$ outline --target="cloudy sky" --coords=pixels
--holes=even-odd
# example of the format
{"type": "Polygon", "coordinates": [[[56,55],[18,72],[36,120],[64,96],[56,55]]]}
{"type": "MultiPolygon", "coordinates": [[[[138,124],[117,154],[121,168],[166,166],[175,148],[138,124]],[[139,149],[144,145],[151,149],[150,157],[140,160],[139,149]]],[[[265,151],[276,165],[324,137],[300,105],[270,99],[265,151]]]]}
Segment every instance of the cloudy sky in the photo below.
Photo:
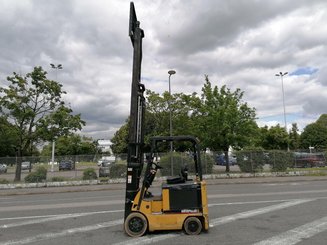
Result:
{"type": "MultiPolygon", "coordinates": [[[[159,93],[168,90],[168,69],[174,69],[177,73],[171,77],[172,93],[200,93],[204,82],[204,74],[208,75],[213,85],[221,86],[225,84],[233,90],[239,88],[245,92],[244,100],[252,107],[256,108],[259,126],[280,124],[284,126],[282,87],[281,79],[274,74],[281,72],[289,72],[284,78],[285,103],[288,128],[295,121],[301,130],[309,123],[314,122],[322,113],[326,113],[327,85],[327,2],[323,0],[276,0],[272,1],[258,0],[134,0],[138,19],[145,34],[143,42],[142,82],[149,89],[159,93]]],[[[96,139],[110,139],[118,128],[122,125],[129,114],[132,64],[132,47],[128,34],[129,8],[130,0],[0,0],[0,86],[6,86],[6,77],[14,72],[25,74],[31,71],[34,66],[42,66],[49,74],[49,78],[60,81],[67,92],[65,99],[71,106],[75,113],[80,113],[87,124],[81,133],[96,139]],[[50,63],[61,64],[64,69],[56,71],[50,68],[50,63]]]]}

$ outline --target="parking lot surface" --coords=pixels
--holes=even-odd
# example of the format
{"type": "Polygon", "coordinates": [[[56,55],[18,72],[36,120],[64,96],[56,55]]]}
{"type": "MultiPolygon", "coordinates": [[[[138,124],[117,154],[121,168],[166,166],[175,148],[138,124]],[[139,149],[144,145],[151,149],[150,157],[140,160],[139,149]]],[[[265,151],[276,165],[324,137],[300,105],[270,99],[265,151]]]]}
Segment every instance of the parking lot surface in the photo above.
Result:
{"type": "MultiPolygon", "coordinates": [[[[254,180],[246,180],[241,183],[229,182],[225,180],[208,181],[208,192],[210,223],[210,229],[208,233],[203,233],[198,236],[188,236],[179,231],[162,232],[152,233],[140,238],[129,238],[123,231],[122,222],[124,202],[124,185],[85,186],[57,188],[42,188],[19,190],[0,196],[0,245],[19,244],[151,244],[286,244],[326,244],[327,232],[327,181],[314,178],[305,180],[294,176],[290,182],[285,179],[281,181],[258,178],[254,180]]],[[[156,188],[160,187],[160,183],[156,183],[156,188]]]]}

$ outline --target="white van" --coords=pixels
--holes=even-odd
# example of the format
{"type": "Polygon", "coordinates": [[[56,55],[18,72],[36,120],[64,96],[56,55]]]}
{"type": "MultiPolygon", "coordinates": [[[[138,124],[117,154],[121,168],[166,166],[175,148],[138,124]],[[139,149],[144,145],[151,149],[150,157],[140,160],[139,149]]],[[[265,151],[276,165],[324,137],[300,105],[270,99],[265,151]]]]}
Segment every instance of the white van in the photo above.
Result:
{"type": "Polygon", "coordinates": [[[22,161],[21,170],[27,170],[31,169],[31,163],[27,161],[23,162],[22,161]]]}

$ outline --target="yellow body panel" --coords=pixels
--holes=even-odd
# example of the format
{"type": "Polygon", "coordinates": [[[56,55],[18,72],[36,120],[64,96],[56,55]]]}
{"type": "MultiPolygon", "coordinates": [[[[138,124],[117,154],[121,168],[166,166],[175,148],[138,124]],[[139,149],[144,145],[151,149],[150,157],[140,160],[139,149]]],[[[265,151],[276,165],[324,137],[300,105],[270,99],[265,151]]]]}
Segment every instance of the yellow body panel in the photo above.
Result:
{"type": "Polygon", "coordinates": [[[151,200],[151,212],[154,213],[158,213],[162,211],[162,201],[153,200],[152,202],[151,200]]]}
{"type": "Polygon", "coordinates": [[[163,211],[167,211],[170,210],[170,206],[169,202],[170,204],[169,195],[169,190],[167,189],[163,189],[162,192],[162,200],[163,198],[162,205],[163,205],[162,208],[163,211]]]}
{"type": "Polygon", "coordinates": [[[140,190],[134,199],[132,211],[139,212],[145,215],[148,221],[148,227],[149,231],[162,230],[182,230],[185,219],[190,216],[195,216],[199,217],[202,222],[204,231],[209,229],[208,211],[208,207],[206,185],[205,181],[201,181],[201,192],[202,212],[198,211],[188,212],[169,213],[170,208],[169,203],[170,203],[169,196],[169,189],[162,189],[162,196],[156,196],[148,198],[145,198],[142,200],[140,208],[137,207],[139,201],[140,195],[140,190]]]}
{"type": "Polygon", "coordinates": [[[208,209],[207,192],[206,183],[207,182],[203,181],[201,183],[201,188],[202,204],[203,209],[204,225],[204,229],[207,230],[209,229],[209,224],[208,209]]]}

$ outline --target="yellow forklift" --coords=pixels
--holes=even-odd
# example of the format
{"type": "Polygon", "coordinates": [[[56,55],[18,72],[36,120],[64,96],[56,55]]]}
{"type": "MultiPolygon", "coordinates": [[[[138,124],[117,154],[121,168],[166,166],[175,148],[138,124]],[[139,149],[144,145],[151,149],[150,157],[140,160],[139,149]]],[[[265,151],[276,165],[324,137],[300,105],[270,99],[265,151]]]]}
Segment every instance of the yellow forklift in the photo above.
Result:
{"type": "MultiPolygon", "coordinates": [[[[193,235],[197,235],[203,230],[208,230],[209,226],[208,215],[208,209],[206,184],[202,177],[200,154],[199,147],[197,139],[191,136],[160,136],[151,138],[152,143],[151,152],[147,157],[147,164],[143,179],[143,183],[141,189],[137,191],[130,210],[125,210],[128,214],[124,223],[125,232],[131,236],[142,236],[146,231],[167,230],[184,230],[186,234],[193,235]],[[195,171],[194,179],[189,179],[188,174],[187,167],[182,167],[180,175],[167,178],[166,183],[162,184],[160,193],[154,196],[149,190],[157,172],[162,168],[156,160],[156,151],[160,142],[173,142],[190,142],[192,145],[192,149],[189,153],[193,159],[195,171]]],[[[133,172],[128,172],[128,176],[132,176],[133,172]]]]}
{"type": "Polygon", "coordinates": [[[145,103],[144,93],[145,89],[144,85],[140,83],[141,71],[142,49],[142,40],[144,33],[140,26],[140,22],[137,20],[134,5],[131,1],[130,8],[129,35],[131,39],[134,51],[133,60],[133,66],[129,131],[126,185],[124,221],[124,230],[129,236],[136,237],[144,235],[147,231],[168,230],[184,230],[186,234],[192,235],[196,235],[203,231],[207,231],[209,227],[206,184],[202,177],[202,171],[199,144],[198,140],[192,136],[160,136],[151,138],[151,149],[149,154],[144,161],[144,135],[143,131],[145,103]],[[189,152],[194,165],[194,178],[189,180],[188,175],[187,168],[183,167],[179,176],[172,177],[168,177],[166,182],[162,184],[159,195],[153,195],[149,190],[158,171],[161,167],[156,159],[160,143],[168,143],[173,144],[174,142],[187,143],[191,145],[189,152]],[[144,162],[147,164],[144,172],[142,171],[144,162]]]}

